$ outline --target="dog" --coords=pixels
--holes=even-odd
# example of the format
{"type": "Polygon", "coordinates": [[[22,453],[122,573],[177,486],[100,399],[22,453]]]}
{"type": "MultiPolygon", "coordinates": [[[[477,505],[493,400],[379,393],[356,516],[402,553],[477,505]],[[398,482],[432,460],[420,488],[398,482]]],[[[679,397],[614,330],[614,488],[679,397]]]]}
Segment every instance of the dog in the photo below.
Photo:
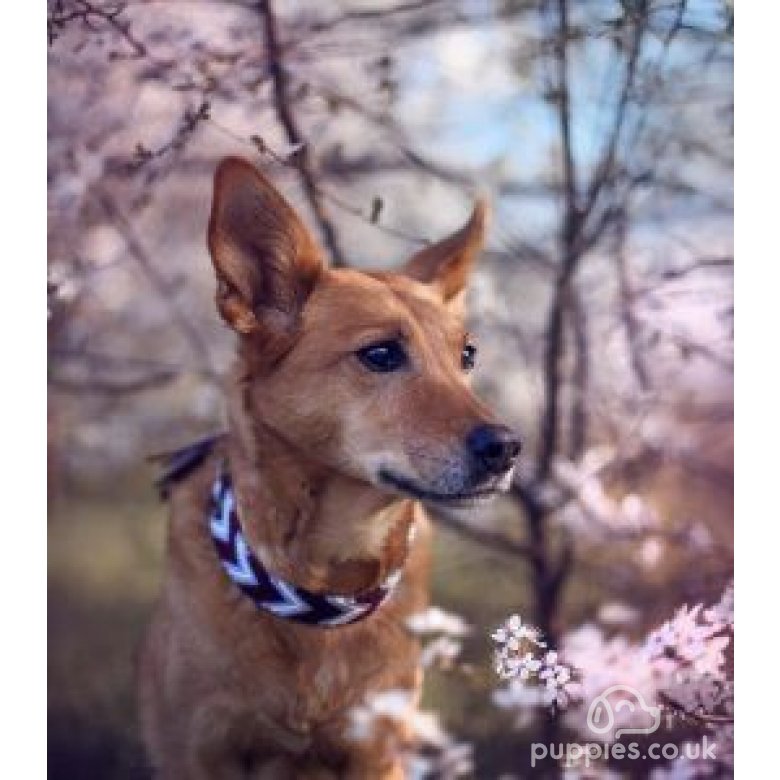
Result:
{"type": "Polygon", "coordinates": [[[506,487],[521,445],[515,433],[499,422],[469,388],[468,376],[477,352],[463,325],[463,295],[484,239],[487,207],[478,200],[466,225],[449,237],[420,250],[396,273],[326,267],[318,243],[286,200],[250,162],[230,157],[218,164],[207,240],[217,280],[216,304],[223,320],[237,333],[237,358],[226,380],[227,433],[184,450],[171,459],[164,483],[171,507],[166,570],[161,596],[142,648],[139,673],[139,705],[143,737],[156,777],[174,780],[272,778],[404,778],[401,756],[412,735],[403,719],[389,719],[369,734],[356,735],[351,717],[373,695],[401,689],[414,703],[422,685],[418,641],[406,626],[409,617],[426,609],[431,528],[422,504],[445,510],[473,507],[506,487]]]}

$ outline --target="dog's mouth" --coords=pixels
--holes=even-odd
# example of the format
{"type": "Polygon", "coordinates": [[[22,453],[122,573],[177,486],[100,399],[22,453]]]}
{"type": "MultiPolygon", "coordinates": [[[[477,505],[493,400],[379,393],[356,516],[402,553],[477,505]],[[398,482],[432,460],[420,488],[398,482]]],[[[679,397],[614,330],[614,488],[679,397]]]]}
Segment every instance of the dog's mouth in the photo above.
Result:
{"type": "Polygon", "coordinates": [[[431,503],[454,506],[465,506],[477,504],[490,500],[500,492],[500,484],[486,485],[476,489],[450,492],[440,492],[421,485],[414,480],[393,473],[382,467],[379,471],[379,480],[385,485],[397,491],[426,503],[431,503]]]}

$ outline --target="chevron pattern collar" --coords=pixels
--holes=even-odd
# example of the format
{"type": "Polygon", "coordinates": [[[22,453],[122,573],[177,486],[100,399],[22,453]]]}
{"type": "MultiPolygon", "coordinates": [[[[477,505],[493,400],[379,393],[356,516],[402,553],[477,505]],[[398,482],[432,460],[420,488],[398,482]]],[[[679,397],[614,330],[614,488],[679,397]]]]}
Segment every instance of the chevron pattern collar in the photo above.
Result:
{"type": "Polygon", "coordinates": [[[334,627],[357,622],[371,615],[388,597],[401,578],[402,570],[398,568],[379,586],[354,596],[344,596],[315,593],[293,585],[269,573],[249,548],[240,525],[232,482],[227,470],[223,466],[213,485],[209,521],[211,535],[224,570],[235,585],[254,602],[257,607],[278,617],[313,626],[334,627]]]}

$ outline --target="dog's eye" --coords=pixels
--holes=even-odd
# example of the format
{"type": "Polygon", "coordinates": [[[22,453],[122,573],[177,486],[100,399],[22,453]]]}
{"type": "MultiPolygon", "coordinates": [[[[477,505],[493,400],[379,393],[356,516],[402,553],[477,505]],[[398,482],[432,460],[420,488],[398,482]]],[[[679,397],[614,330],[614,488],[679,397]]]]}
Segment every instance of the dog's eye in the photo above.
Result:
{"type": "Polygon", "coordinates": [[[395,340],[389,340],[367,346],[357,351],[357,355],[363,365],[373,372],[382,373],[392,372],[408,364],[408,357],[401,343],[395,340]]]}
{"type": "Polygon", "coordinates": [[[476,346],[468,342],[464,347],[461,353],[461,365],[464,370],[469,371],[474,368],[476,360],[477,350],[476,346]]]}

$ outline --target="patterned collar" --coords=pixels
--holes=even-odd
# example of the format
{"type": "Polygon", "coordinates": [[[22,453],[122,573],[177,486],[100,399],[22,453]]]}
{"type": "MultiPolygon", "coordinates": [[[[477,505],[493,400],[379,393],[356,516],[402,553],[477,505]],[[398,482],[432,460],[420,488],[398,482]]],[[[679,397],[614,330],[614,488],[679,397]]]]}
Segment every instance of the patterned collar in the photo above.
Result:
{"type": "MultiPolygon", "coordinates": [[[[362,620],[378,609],[391,593],[402,576],[402,569],[395,570],[378,586],[354,596],[327,595],[313,592],[293,585],[269,573],[249,548],[243,534],[238,516],[234,491],[227,469],[222,467],[213,485],[209,518],[210,532],[223,567],[229,577],[258,607],[278,617],[313,626],[332,627],[345,625],[362,620]]],[[[409,542],[413,537],[414,526],[410,527],[409,542]]]]}

